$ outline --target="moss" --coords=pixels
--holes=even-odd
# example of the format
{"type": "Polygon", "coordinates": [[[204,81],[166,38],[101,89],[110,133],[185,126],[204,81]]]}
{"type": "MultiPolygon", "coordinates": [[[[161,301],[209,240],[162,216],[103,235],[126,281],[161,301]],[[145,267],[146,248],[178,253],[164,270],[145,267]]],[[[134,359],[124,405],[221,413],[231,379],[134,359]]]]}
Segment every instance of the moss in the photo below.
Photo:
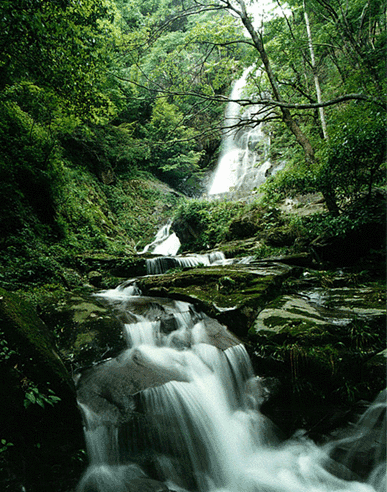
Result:
{"type": "Polygon", "coordinates": [[[74,311],[73,318],[76,323],[82,323],[88,320],[91,315],[97,316],[96,312],[100,314],[108,312],[106,309],[95,305],[96,304],[86,302],[79,298],[75,299],[81,302],[79,304],[75,304],[71,307],[74,311]]]}
{"type": "Polygon", "coordinates": [[[294,307],[289,309],[288,308],[288,312],[302,317],[305,316],[303,317],[311,318],[317,320],[321,322],[321,316],[320,316],[316,313],[314,313],[310,311],[306,311],[300,308],[294,307]]]}
{"type": "Polygon", "coordinates": [[[115,356],[126,347],[125,341],[122,332],[122,323],[118,320],[108,304],[105,304],[97,298],[86,295],[85,296],[68,293],[65,297],[57,302],[51,302],[42,306],[42,316],[46,324],[56,335],[56,342],[60,354],[67,365],[73,367],[86,366],[105,357],[115,356]]]}
{"type": "Polygon", "coordinates": [[[92,343],[98,335],[99,334],[95,331],[90,331],[88,332],[80,333],[76,338],[74,345],[74,349],[77,350],[84,347],[85,346],[92,343]]]}
{"type": "Polygon", "coordinates": [[[3,289],[0,289],[0,321],[2,329],[10,345],[17,348],[20,353],[24,353],[27,359],[25,365],[34,365],[41,378],[45,380],[43,373],[45,366],[49,366],[51,370],[55,373],[60,380],[72,386],[72,381],[63,363],[54,348],[53,339],[47,327],[38,317],[32,305],[13,294],[7,292],[3,289]]]}
{"type": "Polygon", "coordinates": [[[225,324],[240,337],[246,336],[249,328],[260,309],[271,299],[277,296],[281,280],[293,270],[289,267],[278,268],[268,264],[260,266],[248,267],[228,266],[204,268],[195,268],[184,271],[155,276],[141,278],[138,283],[139,287],[144,294],[182,299],[195,304],[202,310],[225,324]]]}

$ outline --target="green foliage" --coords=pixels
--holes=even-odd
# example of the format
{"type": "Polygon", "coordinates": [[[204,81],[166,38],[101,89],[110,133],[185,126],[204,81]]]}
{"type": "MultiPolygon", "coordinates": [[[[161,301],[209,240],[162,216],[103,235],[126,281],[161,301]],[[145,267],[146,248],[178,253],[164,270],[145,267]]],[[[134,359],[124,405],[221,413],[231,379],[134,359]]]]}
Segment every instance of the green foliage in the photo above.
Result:
{"type": "Polygon", "coordinates": [[[386,134],[387,128],[385,116],[382,112],[373,110],[363,105],[351,105],[335,115],[335,120],[329,130],[331,136],[328,142],[321,146],[319,154],[319,162],[308,165],[296,156],[287,164],[286,168],[267,180],[261,189],[266,192],[268,200],[276,201],[297,194],[304,194],[318,192],[325,194],[327,190],[333,190],[340,205],[348,204],[366,195],[370,197],[374,187],[385,185],[386,143],[386,134]]]}
{"type": "Polygon", "coordinates": [[[360,201],[351,207],[348,207],[344,213],[336,217],[328,213],[322,214],[317,214],[305,217],[300,220],[300,225],[303,235],[310,239],[314,239],[321,236],[326,237],[334,237],[339,236],[344,237],[352,231],[357,231],[362,230],[362,227],[371,224],[380,224],[381,228],[385,223],[386,215],[385,200],[381,199],[369,204],[360,201]]]}
{"type": "Polygon", "coordinates": [[[45,404],[52,406],[62,400],[61,398],[55,395],[54,391],[49,388],[46,394],[41,392],[36,386],[30,385],[25,393],[24,403],[24,407],[27,408],[32,404],[36,404],[45,409],[45,404]]]}
{"type": "Polygon", "coordinates": [[[279,334],[268,339],[257,340],[257,354],[286,366],[286,373],[283,377],[289,379],[294,391],[307,395],[309,391],[308,386],[312,384],[314,397],[319,397],[326,401],[338,398],[345,402],[354,402],[363,395],[372,394],[379,386],[382,381],[372,381],[365,378],[363,372],[370,370],[366,365],[370,358],[384,349],[384,330],[377,326],[369,326],[364,319],[356,319],[351,323],[343,327],[333,326],[327,326],[323,328],[317,326],[304,327],[300,330],[291,323],[279,334]]]}
{"type": "Polygon", "coordinates": [[[241,209],[243,205],[237,202],[231,202],[223,201],[211,202],[192,199],[193,200],[183,202],[177,210],[174,222],[174,227],[176,231],[180,227],[187,227],[195,233],[183,245],[185,249],[199,250],[213,247],[218,243],[225,239],[228,232],[230,222],[241,209]]]}
{"type": "Polygon", "coordinates": [[[337,194],[345,199],[355,200],[365,193],[370,196],[374,186],[385,184],[385,170],[382,165],[386,163],[386,143],[387,123],[385,113],[368,110],[365,106],[360,107],[351,105],[339,114],[331,131],[331,137],[325,150],[324,165],[321,173],[334,186],[337,194]]]}
{"type": "Polygon", "coordinates": [[[53,2],[45,0],[20,0],[17,5],[12,1],[2,2],[0,10],[0,25],[2,52],[0,59],[3,85],[0,90],[24,80],[28,80],[54,94],[57,102],[68,114],[78,113],[82,117],[97,119],[104,114],[111,112],[113,108],[108,96],[104,93],[106,86],[107,69],[114,49],[115,40],[119,32],[114,24],[117,13],[112,0],[99,1],[87,0],[80,3],[71,0],[67,2],[53,2]]]}
{"type": "Polygon", "coordinates": [[[1,362],[9,360],[12,356],[17,354],[17,352],[9,347],[7,339],[5,337],[4,333],[0,331],[0,360],[1,362]]]}
{"type": "Polygon", "coordinates": [[[5,439],[1,439],[0,442],[0,454],[3,453],[9,449],[9,448],[14,446],[14,444],[10,442],[9,442],[5,439]]]}
{"type": "Polygon", "coordinates": [[[153,107],[152,116],[149,124],[146,128],[147,139],[149,148],[149,167],[157,174],[161,175],[172,185],[179,188],[184,181],[188,180],[193,173],[199,171],[199,162],[203,152],[197,150],[197,146],[195,137],[197,133],[192,129],[184,125],[184,115],[178,111],[176,105],[168,103],[165,99],[158,98],[153,107]]]}
{"type": "Polygon", "coordinates": [[[132,244],[139,250],[152,241],[156,232],[160,228],[160,224],[166,223],[170,219],[172,211],[175,209],[182,198],[149,175],[144,173],[130,178],[125,176],[114,186],[103,186],[111,212],[115,215],[117,222],[125,233],[126,237],[131,239],[132,244]]]}

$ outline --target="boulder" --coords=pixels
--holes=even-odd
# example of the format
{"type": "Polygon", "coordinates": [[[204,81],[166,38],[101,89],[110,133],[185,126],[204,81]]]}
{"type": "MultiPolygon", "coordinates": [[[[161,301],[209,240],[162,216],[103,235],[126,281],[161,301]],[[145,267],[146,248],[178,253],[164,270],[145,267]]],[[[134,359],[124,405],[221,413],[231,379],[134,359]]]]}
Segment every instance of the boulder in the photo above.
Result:
{"type": "Polygon", "coordinates": [[[96,287],[111,287],[111,285],[105,285],[106,279],[110,274],[113,278],[113,281],[116,285],[117,281],[116,278],[128,278],[146,274],[146,268],[145,261],[146,255],[142,256],[135,255],[121,256],[118,257],[107,254],[97,253],[99,254],[86,254],[77,256],[76,261],[76,265],[79,270],[80,271],[87,274],[90,281],[90,277],[95,277],[97,271],[99,275],[104,274],[104,277],[96,287]]]}
{"type": "Polygon", "coordinates": [[[340,406],[347,408],[356,400],[372,400],[386,383],[385,364],[385,327],[386,323],[385,294],[377,284],[362,287],[316,288],[280,296],[269,303],[260,312],[254,321],[250,330],[251,342],[250,348],[256,373],[266,377],[274,377],[281,381],[281,388],[270,403],[270,408],[265,409],[277,423],[288,426],[290,421],[296,427],[311,425],[314,433],[325,432],[330,425],[337,426],[336,415],[340,414],[340,406]]]}
{"type": "Polygon", "coordinates": [[[268,332],[279,334],[284,332],[294,335],[301,333],[306,334],[311,331],[321,332],[322,330],[339,333],[342,327],[347,327],[360,318],[367,319],[367,323],[383,322],[385,311],[380,297],[381,293],[370,287],[361,288],[336,288],[326,289],[318,288],[292,295],[281,296],[270,303],[260,312],[251,329],[251,333],[268,332]],[[376,298],[373,303],[369,302],[376,294],[376,298]]]}
{"type": "Polygon", "coordinates": [[[215,266],[208,268],[196,268],[164,275],[143,277],[138,280],[138,285],[144,295],[168,297],[179,299],[192,303],[204,312],[226,326],[239,337],[245,337],[257,314],[276,293],[282,281],[296,271],[297,267],[287,265],[274,261],[258,261],[248,265],[231,265],[215,266]]]}
{"type": "MultiPolygon", "coordinates": [[[[77,393],[80,403],[86,405],[98,418],[98,424],[117,426],[132,421],[138,416],[137,405],[137,397],[144,390],[167,383],[172,380],[182,381],[186,380],[178,364],[175,369],[158,365],[152,358],[152,350],[149,356],[143,345],[131,347],[131,336],[127,334],[128,344],[116,357],[96,362],[88,368],[81,370],[77,376],[77,393]]],[[[158,337],[159,343],[168,340],[168,346],[180,349],[191,348],[196,336],[201,336],[207,343],[223,350],[240,344],[240,340],[227,330],[224,325],[195,310],[191,304],[166,298],[138,296],[128,298],[116,306],[116,317],[122,316],[122,330],[127,333],[128,326],[134,326],[135,332],[142,332],[142,320],[147,319],[146,323],[157,322],[159,329],[158,337]],[[180,332],[181,319],[184,319],[184,333],[180,332]],[[128,323],[124,329],[124,322],[128,323]]],[[[112,309],[115,310],[114,301],[109,301],[113,303],[112,309]]],[[[108,298],[105,303],[109,305],[108,298]]]]}
{"type": "Polygon", "coordinates": [[[56,334],[58,348],[62,358],[74,370],[94,363],[100,360],[114,356],[126,348],[125,340],[122,331],[122,323],[108,306],[102,303],[98,296],[69,293],[57,302],[51,302],[41,307],[41,317],[56,334]]]}

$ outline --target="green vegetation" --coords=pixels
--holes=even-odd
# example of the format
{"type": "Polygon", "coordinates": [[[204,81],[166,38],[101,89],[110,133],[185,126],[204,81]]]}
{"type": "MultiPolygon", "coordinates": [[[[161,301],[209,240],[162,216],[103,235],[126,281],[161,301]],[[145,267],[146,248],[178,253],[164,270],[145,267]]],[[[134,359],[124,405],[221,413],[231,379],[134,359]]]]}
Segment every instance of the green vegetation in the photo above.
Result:
{"type": "MultiPolygon", "coordinates": [[[[202,179],[214,164],[220,140],[220,126],[230,82],[250,66],[247,90],[243,105],[261,104],[264,109],[239,125],[263,122],[272,139],[272,160],[287,160],[287,167],[264,185],[267,201],[298,193],[321,192],[331,213],[351,220],[347,206],[362,199],[371,202],[374,189],[384,186],[386,118],[384,108],[384,75],[385,5],[377,0],[372,3],[357,0],[344,12],[335,0],[328,5],[315,0],[307,8],[297,0],[292,1],[284,15],[265,19],[264,30],[258,37],[242,0],[233,6],[226,1],[174,4],[170,0],[141,2],[118,0],[49,2],[45,0],[21,0],[18,5],[6,0],[0,8],[1,55],[0,114],[0,189],[3,205],[0,215],[2,264],[8,266],[0,278],[3,286],[11,287],[8,271],[15,271],[16,286],[27,280],[49,277],[50,281],[61,282],[74,255],[93,250],[115,255],[134,253],[151,239],[160,224],[173,217],[179,201],[176,194],[165,193],[154,177],[189,196],[199,196],[203,190],[202,179]],[[19,274],[17,261],[27,265],[19,274]]],[[[187,243],[188,248],[208,248],[231,236],[227,230],[234,219],[244,213],[240,204],[195,203],[179,207],[177,218],[185,218],[200,229],[199,235],[187,243]]]]}
{"type": "Polygon", "coordinates": [[[43,408],[45,407],[45,404],[53,405],[58,402],[61,401],[61,397],[56,396],[53,390],[49,388],[47,394],[42,394],[36,386],[30,386],[26,392],[24,402],[24,407],[27,408],[31,404],[37,404],[43,408]]]}
{"type": "MultiPolygon", "coordinates": [[[[145,274],[145,257],[136,255],[170,219],[186,251],[207,251],[217,247],[228,255],[260,258],[293,254],[294,263],[304,260],[325,269],[304,278],[284,278],[281,287],[285,294],[310,280],[326,289],[344,281],[353,286],[374,279],[384,285],[386,127],[386,4],[380,0],[352,0],[344,10],[338,0],[290,0],[281,15],[266,18],[255,28],[244,0],[184,0],[2,0],[0,7],[0,308],[0,363],[6,377],[2,381],[7,408],[17,408],[17,412],[7,417],[18,441],[4,431],[0,438],[0,478],[11,483],[16,469],[8,470],[11,462],[28,464],[33,477],[45,476],[48,454],[34,454],[47,421],[59,422],[63,435],[78,424],[71,378],[54,347],[59,340],[69,353],[66,365],[77,350],[89,346],[90,364],[95,354],[99,357],[111,343],[89,324],[76,332],[68,318],[57,318],[50,332],[35,313],[63,302],[75,293],[89,294],[96,288],[113,288],[121,278],[145,274]],[[221,201],[212,202],[202,199],[205,183],[217,160],[222,132],[223,116],[231,84],[250,66],[241,108],[253,109],[248,117],[241,116],[238,127],[262,125],[271,142],[270,157],[274,164],[287,163],[283,170],[272,176],[260,190],[264,196],[250,203],[221,201]],[[280,200],[310,193],[323,195],[325,212],[303,217],[280,212],[280,200]],[[67,389],[48,386],[47,370],[52,380],[64,380],[67,389]],[[344,265],[353,268],[339,279],[333,269],[344,265]],[[18,425],[27,416],[24,430],[18,435],[18,425]],[[103,339],[103,351],[95,347],[103,339]]],[[[311,367],[330,375],[347,374],[335,387],[360,396],[352,366],[362,365],[381,342],[380,332],[359,320],[339,336],[353,354],[353,362],[340,368],[341,344],[310,328],[311,345],[293,325],[282,339],[262,346],[262,355],[276,363],[289,362],[295,387],[311,367]]],[[[212,279],[204,269],[195,286],[192,271],[180,271],[184,283],[166,286],[179,296],[190,295],[227,307],[247,297],[244,314],[234,322],[242,332],[246,320],[280,287],[266,278],[258,280],[246,274],[221,271],[212,279]]],[[[49,484],[32,485],[31,489],[67,491],[58,476],[49,484]]],[[[74,461],[80,461],[80,445],[75,445],[74,461]]]]}
{"type": "Polygon", "coordinates": [[[212,248],[217,244],[225,240],[229,230],[229,226],[234,217],[245,208],[243,204],[236,202],[209,202],[201,200],[187,200],[182,203],[177,210],[174,224],[174,228],[179,236],[183,238],[183,245],[185,249],[198,250],[212,248]]]}

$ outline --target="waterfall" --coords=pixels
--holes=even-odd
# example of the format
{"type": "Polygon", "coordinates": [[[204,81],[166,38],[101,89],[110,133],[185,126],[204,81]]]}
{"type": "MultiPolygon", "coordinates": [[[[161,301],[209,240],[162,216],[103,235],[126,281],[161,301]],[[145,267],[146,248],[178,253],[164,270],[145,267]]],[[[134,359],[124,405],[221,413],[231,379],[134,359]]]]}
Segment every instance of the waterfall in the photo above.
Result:
{"type": "Polygon", "coordinates": [[[273,165],[268,156],[270,145],[270,136],[265,133],[265,128],[263,123],[254,122],[254,114],[260,112],[259,105],[251,106],[242,112],[241,107],[235,100],[243,99],[243,93],[245,89],[247,78],[253,67],[249,67],[244,72],[240,79],[234,83],[230,96],[230,101],[226,107],[221,151],[216,168],[209,185],[208,192],[211,195],[233,192],[247,193],[257,188],[264,183],[267,174],[273,165]],[[242,121],[249,122],[242,127],[237,127],[242,121]]]}
{"type": "MultiPolygon", "coordinates": [[[[168,299],[143,297],[134,284],[99,293],[125,321],[123,330],[128,346],[118,357],[104,361],[82,372],[77,384],[78,398],[84,420],[86,440],[90,464],[78,486],[78,492],[129,492],[134,491],[221,492],[382,492],[385,488],[385,469],[381,469],[384,458],[381,446],[372,455],[375,469],[361,480],[345,479],[342,473],[334,474],[329,471],[331,449],[318,446],[301,434],[287,441],[280,440],[274,424],[260,412],[263,392],[260,378],[255,376],[245,348],[223,325],[199,312],[189,303],[168,299]]],[[[377,434],[377,424],[385,418],[386,404],[384,395],[370,408],[354,434],[364,437],[364,419],[372,428],[372,439],[361,439],[362,456],[376,447],[375,438],[383,441],[383,433],[377,434]]],[[[349,442],[346,452],[351,462],[355,461],[357,437],[349,442]]]]}
{"type": "Polygon", "coordinates": [[[220,252],[214,252],[207,254],[201,254],[181,256],[162,256],[149,259],[146,260],[147,274],[159,274],[175,268],[188,268],[203,265],[201,266],[221,265],[227,263],[224,253],[220,252]]]}
{"type": "Polygon", "coordinates": [[[172,222],[170,221],[162,227],[157,233],[154,241],[147,245],[145,247],[139,254],[149,253],[167,256],[170,255],[175,255],[178,251],[180,247],[180,241],[174,232],[170,232],[172,222]]]}

